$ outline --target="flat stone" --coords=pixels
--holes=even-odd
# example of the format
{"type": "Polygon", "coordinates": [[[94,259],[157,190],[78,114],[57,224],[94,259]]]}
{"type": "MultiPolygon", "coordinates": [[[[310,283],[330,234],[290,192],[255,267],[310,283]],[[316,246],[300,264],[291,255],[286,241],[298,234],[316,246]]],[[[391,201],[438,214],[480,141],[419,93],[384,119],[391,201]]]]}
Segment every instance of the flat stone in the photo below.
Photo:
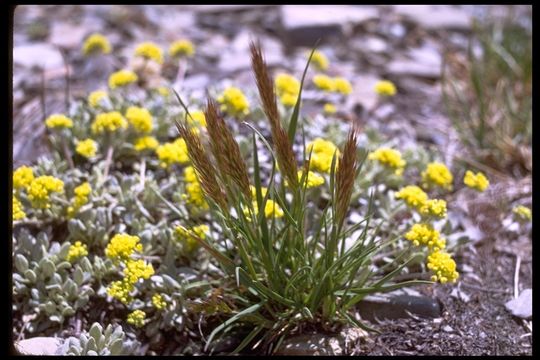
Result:
{"type": "Polygon", "coordinates": [[[344,35],[351,26],[361,24],[369,20],[377,18],[379,12],[375,7],[367,6],[341,5],[343,6],[319,5],[312,5],[308,6],[296,5],[284,5],[281,9],[281,16],[283,28],[283,36],[285,41],[294,46],[313,46],[318,39],[327,40],[343,38],[344,35]]]}
{"type": "Polygon", "coordinates": [[[520,294],[517,299],[513,299],[509,301],[505,304],[506,309],[510,311],[513,315],[525,319],[530,319],[532,316],[532,289],[524,289],[520,294]]]}
{"type": "Polygon", "coordinates": [[[85,37],[88,32],[88,29],[82,26],[76,26],[66,23],[59,22],[57,23],[53,23],[52,26],[50,38],[50,43],[65,48],[74,49],[78,48],[82,48],[83,42],[85,37]]]}
{"type": "Polygon", "coordinates": [[[367,111],[371,111],[375,106],[377,102],[377,95],[374,90],[375,84],[381,79],[374,75],[367,74],[358,76],[352,79],[352,83],[353,89],[352,93],[348,96],[346,104],[346,109],[354,109],[357,114],[360,115],[367,111]]]}
{"type": "Polygon", "coordinates": [[[280,348],[275,354],[276,355],[298,356],[301,355],[341,355],[341,349],[335,346],[337,339],[324,334],[307,334],[305,335],[298,335],[284,340],[280,348]]]}
{"type": "Polygon", "coordinates": [[[55,69],[64,66],[62,56],[58,49],[57,49],[51,45],[43,43],[38,43],[36,44],[32,44],[17,46],[13,48],[13,58],[14,64],[30,68],[37,67],[41,67],[47,70],[55,69]]]}
{"type": "Polygon", "coordinates": [[[470,29],[471,25],[471,15],[462,9],[447,5],[395,5],[394,10],[400,15],[418,24],[419,26],[428,30],[437,30],[441,29],[452,30],[460,30],[462,31],[470,29]]]}
{"type": "Polygon", "coordinates": [[[423,295],[397,294],[391,294],[374,295],[370,295],[358,303],[356,307],[362,318],[371,321],[381,320],[385,319],[392,320],[410,317],[409,313],[419,317],[430,318],[436,318],[441,316],[441,308],[439,303],[434,299],[423,295]]]}
{"type": "Polygon", "coordinates": [[[62,339],[49,337],[37,337],[28,339],[13,343],[17,351],[24,355],[55,355],[58,348],[62,345],[63,341],[62,339]]]}

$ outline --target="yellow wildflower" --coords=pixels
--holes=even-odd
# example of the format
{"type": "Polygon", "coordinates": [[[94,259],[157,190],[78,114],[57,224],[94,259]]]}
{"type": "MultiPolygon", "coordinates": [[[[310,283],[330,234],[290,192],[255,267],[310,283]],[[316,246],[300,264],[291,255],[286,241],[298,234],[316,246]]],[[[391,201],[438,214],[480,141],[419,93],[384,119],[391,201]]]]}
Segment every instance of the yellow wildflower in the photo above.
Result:
{"type": "Polygon", "coordinates": [[[111,47],[108,39],[104,36],[98,33],[94,33],[89,36],[85,41],[83,45],[83,49],[82,50],[84,55],[87,55],[99,53],[107,54],[111,52],[111,47]]]}
{"type": "MultiPolygon", "coordinates": [[[[270,199],[268,199],[265,205],[264,211],[266,219],[267,218],[271,218],[275,215],[275,218],[280,218],[284,216],[284,213],[282,209],[277,203],[270,199]]],[[[258,206],[257,201],[253,201],[252,205],[256,216],[258,215],[258,206]]],[[[244,210],[244,214],[249,220],[249,209],[245,208],[244,210]]]]}
{"type": "Polygon", "coordinates": [[[91,187],[87,181],[74,189],[75,196],[74,200],[73,205],[68,208],[68,216],[71,217],[84,205],[89,202],[89,195],[91,192],[91,187]]]}
{"type": "Polygon", "coordinates": [[[147,149],[151,150],[155,150],[159,145],[159,144],[158,140],[154,137],[150,136],[144,136],[136,139],[135,142],[134,146],[135,150],[139,151],[143,151],[147,149]]]}
{"type": "MultiPolygon", "coordinates": [[[[312,188],[317,187],[323,185],[325,181],[323,176],[320,175],[312,171],[308,171],[308,175],[307,175],[305,180],[306,182],[306,188],[312,188]]],[[[298,180],[300,181],[303,175],[303,170],[299,170],[297,176],[298,174],[298,180]]],[[[288,185],[287,182],[286,180],[286,185],[288,185]]]]}
{"type": "Polygon", "coordinates": [[[427,262],[427,267],[434,272],[434,274],[431,279],[434,281],[438,281],[444,284],[445,283],[450,282],[455,283],[459,277],[459,274],[456,270],[456,264],[449,254],[443,251],[436,251],[431,253],[428,257],[427,262]]]}
{"type": "Polygon", "coordinates": [[[138,76],[133,72],[129,70],[121,70],[111,74],[108,81],[110,89],[114,89],[120,87],[126,86],[137,81],[138,81],[138,76]]]}
{"type": "Polygon", "coordinates": [[[162,295],[157,293],[152,296],[152,303],[156,309],[160,310],[164,309],[167,305],[167,302],[164,300],[162,295]]]}
{"type": "Polygon", "coordinates": [[[192,206],[199,209],[203,210],[207,210],[209,207],[208,203],[207,203],[201,186],[199,182],[187,183],[185,189],[187,194],[183,194],[183,198],[192,206]]]}
{"type": "Polygon", "coordinates": [[[95,119],[91,126],[92,133],[99,134],[105,132],[114,132],[120,129],[125,129],[129,126],[127,122],[120,112],[114,111],[115,112],[110,112],[98,114],[95,119]]]}
{"type": "Polygon", "coordinates": [[[249,103],[247,99],[241,90],[235,87],[230,87],[225,89],[222,94],[218,97],[218,101],[221,105],[221,110],[224,111],[233,116],[239,116],[239,117],[247,115],[249,112],[249,103]]]}
{"type": "Polygon", "coordinates": [[[515,214],[522,220],[530,221],[532,218],[532,214],[531,209],[521,205],[514,207],[512,211],[515,214]]]}
{"type": "Polygon", "coordinates": [[[335,89],[336,89],[334,80],[330,77],[326,75],[322,74],[318,74],[313,77],[313,82],[317,88],[318,88],[324,91],[331,92],[335,91],[335,89]]]}
{"type": "Polygon", "coordinates": [[[125,281],[134,284],[140,279],[149,279],[154,273],[154,269],[152,264],[147,264],[144,260],[140,259],[138,260],[128,259],[125,264],[126,266],[123,272],[125,281]]]}
{"type": "MultiPolygon", "coordinates": [[[[252,185],[250,185],[250,188],[252,196],[255,200],[256,196],[256,187],[255,187],[252,185]]],[[[261,193],[262,197],[265,197],[267,193],[267,188],[265,187],[261,187],[261,193]]]]}
{"type": "Polygon", "coordinates": [[[132,302],[133,298],[130,294],[134,289],[134,284],[124,279],[120,281],[115,281],[110,284],[107,288],[107,294],[112,297],[117,299],[124,304],[128,304],[132,302]]]}
{"type": "Polygon", "coordinates": [[[188,152],[186,144],[184,140],[180,138],[175,141],[171,143],[167,143],[157,146],[156,153],[160,161],[160,166],[164,168],[168,168],[172,165],[176,163],[180,164],[184,164],[189,162],[188,152]]]}
{"type": "Polygon", "coordinates": [[[97,144],[94,140],[90,139],[87,139],[77,142],[76,148],[76,152],[82,156],[86,158],[90,158],[95,156],[97,151],[97,144]]]}
{"type": "Polygon", "coordinates": [[[34,179],[33,169],[31,167],[25,166],[24,165],[16,169],[13,173],[13,188],[19,190],[17,189],[27,188],[34,179]]]}
{"type": "Polygon", "coordinates": [[[175,229],[176,238],[184,244],[184,248],[187,252],[191,252],[197,249],[199,245],[198,241],[192,236],[195,236],[204,240],[209,230],[209,226],[203,224],[201,225],[197,225],[190,229],[188,229],[182,226],[177,226],[175,229]]]}
{"type": "Polygon", "coordinates": [[[23,206],[22,204],[17,197],[13,193],[12,198],[12,219],[15,220],[20,220],[25,218],[26,216],[26,212],[25,214],[23,206]]]}
{"type": "Polygon", "coordinates": [[[146,317],[146,313],[140,310],[136,310],[128,314],[127,321],[130,324],[138,328],[144,326],[144,321],[146,317]]]}
{"type": "Polygon", "coordinates": [[[414,185],[410,185],[403,188],[394,195],[398,199],[403,199],[407,205],[412,208],[421,209],[425,205],[428,200],[428,195],[419,187],[414,185]]]}
{"type": "Polygon", "coordinates": [[[134,127],[136,131],[144,133],[148,133],[152,131],[153,125],[153,119],[151,113],[147,109],[135,106],[130,106],[127,110],[125,116],[133,127],[134,127]]]}
{"type": "Polygon", "coordinates": [[[406,161],[402,159],[401,153],[397,150],[389,148],[380,148],[373,152],[368,155],[368,159],[372,160],[376,160],[385,166],[394,170],[396,175],[402,175],[403,171],[406,164],[406,161]]]}
{"type": "Polygon", "coordinates": [[[335,152],[336,155],[336,168],[337,166],[337,161],[339,157],[340,153],[338,148],[331,142],[321,138],[317,138],[308,144],[306,150],[307,155],[311,152],[310,168],[323,172],[330,173],[331,169],[331,164],[335,152]]]}
{"type": "Polygon", "coordinates": [[[489,185],[489,181],[481,171],[476,174],[469,170],[467,170],[463,181],[465,185],[478,191],[481,192],[485,191],[489,185]]]}
{"type": "Polygon", "coordinates": [[[122,260],[128,260],[131,255],[135,252],[142,253],[142,244],[139,243],[140,240],[138,236],[133,236],[126,234],[116,234],[110,241],[106,248],[105,252],[106,256],[115,261],[122,260]]]}
{"type": "Polygon", "coordinates": [[[168,88],[164,86],[161,86],[156,89],[159,94],[164,97],[168,97],[170,94],[170,92],[168,88]]]}
{"type": "Polygon", "coordinates": [[[136,47],[135,51],[135,55],[143,57],[143,58],[153,60],[160,64],[164,63],[163,62],[163,51],[159,46],[152,42],[143,42],[136,47]]]}
{"type": "MultiPolygon", "coordinates": [[[[320,51],[317,50],[313,52],[312,58],[311,60],[315,66],[318,70],[323,71],[327,70],[329,66],[329,61],[327,57],[320,51]]],[[[309,53],[308,56],[309,58],[309,53]]]]}
{"type": "Polygon", "coordinates": [[[76,241],[75,244],[71,245],[68,252],[66,259],[67,261],[72,262],[84,256],[88,255],[87,245],[81,243],[81,241],[76,241]]]}
{"type": "Polygon", "coordinates": [[[337,111],[336,106],[330,103],[325,103],[323,109],[324,113],[327,115],[335,114],[337,111]]]}
{"type": "Polygon", "coordinates": [[[375,91],[378,95],[383,96],[393,96],[395,95],[397,91],[395,86],[391,81],[383,80],[382,81],[378,81],[375,85],[375,91]]]}
{"type": "Polygon", "coordinates": [[[107,92],[102,90],[97,90],[99,91],[94,91],[89,94],[88,99],[87,99],[90,106],[94,108],[97,108],[102,100],[107,98],[108,96],[107,92]]]}
{"type": "Polygon", "coordinates": [[[351,83],[346,79],[342,77],[337,77],[333,79],[334,83],[335,91],[336,91],[344,95],[347,95],[351,93],[353,89],[351,83]]]}
{"type": "Polygon", "coordinates": [[[42,208],[40,209],[50,208],[50,201],[49,197],[52,192],[62,193],[64,190],[64,185],[63,181],[54,177],[50,176],[41,176],[34,179],[30,184],[27,190],[28,192],[28,198],[31,202],[33,208],[42,208]]]}
{"type": "Polygon", "coordinates": [[[73,126],[73,121],[69,118],[64,115],[60,114],[53,114],[47,118],[45,122],[47,127],[50,128],[72,128],[73,126]]]}
{"type": "Polygon", "coordinates": [[[187,121],[190,126],[201,126],[205,127],[207,124],[205,115],[203,111],[194,111],[189,113],[191,116],[187,115],[187,121]]]}
{"type": "Polygon", "coordinates": [[[405,234],[405,238],[410,241],[416,246],[426,246],[433,251],[437,251],[445,248],[446,244],[446,240],[440,236],[440,234],[432,225],[426,224],[420,223],[422,224],[414,224],[410,230],[405,234]]]}
{"type": "Polygon", "coordinates": [[[431,199],[426,201],[424,205],[419,210],[422,215],[427,216],[432,216],[440,218],[446,217],[447,213],[446,201],[439,199],[431,199]]]}
{"type": "Polygon", "coordinates": [[[438,186],[445,189],[451,190],[452,188],[453,176],[449,170],[444,164],[436,162],[428,164],[426,170],[422,172],[422,179],[424,183],[424,186],[429,187],[433,185],[438,186]]]}
{"type": "Polygon", "coordinates": [[[275,81],[276,91],[283,105],[290,107],[294,106],[296,103],[300,89],[300,82],[296,78],[289,74],[281,73],[276,76],[275,81]]]}
{"type": "Polygon", "coordinates": [[[188,57],[192,57],[196,51],[192,42],[188,40],[182,39],[183,40],[178,40],[172,43],[169,48],[169,54],[173,57],[181,57],[185,56],[188,57]]]}

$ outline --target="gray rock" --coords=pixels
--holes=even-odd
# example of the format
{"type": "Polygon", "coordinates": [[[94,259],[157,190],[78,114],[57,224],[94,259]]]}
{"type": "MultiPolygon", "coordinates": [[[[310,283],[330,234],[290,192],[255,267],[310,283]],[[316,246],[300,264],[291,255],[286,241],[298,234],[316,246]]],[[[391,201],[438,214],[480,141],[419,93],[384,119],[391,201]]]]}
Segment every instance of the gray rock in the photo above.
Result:
{"type": "Polygon", "coordinates": [[[28,68],[37,67],[41,67],[47,70],[56,69],[64,66],[62,56],[58,49],[49,44],[42,43],[32,44],[13,47],[13,58],[14,64],[20,65],[28,68]]]}
{"type": "Polygon", "coordinates": [[[52,28],[50,38],[50,43],[65,48],[74,49],[78,48],[82,48],[83,42],[85,37],[88,32],[88,29],[82,26],[77,26],[67,23],[58,22],[52,24],[52,28]]]}
{"type": "Polygon", "coordinates": [[[416,23],[420,26],[428,30],[437,30],[441,29],[452,30],[459,30],[463,31],[469,29],[471,25],[471,16],[465,11],[454,6],[442,5],[432,6],[434,5],[396,5],[394,8],[397,14],[401,15],[410,20],[416,23]]]}
{"type": "Polygon", "coordinates": [[[299,5],[286,5],[281,7],[281,16],[283,28],[283,39],[293,46],[313,46],[317,39],[328,40],[342,39],[346,33],[350,32],[350,26],[361,24],[378,16],[378,12],[376,7],[347,5],[340,6],[318,5],[303,6],[299,5]]]}
{"type": "Polygon", "coordinates": [[[371,321],[387,319],[394,320],[392,319],[406,318],[410,317],[409,313],[420,317],[433,318],[441,317],[441,308],[439,303],[434,299],[418,294],[403,294],[403,292],[396,292],[394,293],[375,295],[370,295],[360,302],[356,306],[362,318],[371,321]]]}
{"type": "Polygon", "coordinates": [[[509,301],[505,304],[506,309],[510,311],[513,315],[525,319],[530,319],[532,316],[532,289],[526,289],[522,291],[517,299],[513,299],[509,301]]]}
{"type": "Polygon", "coordinates": [[[356,77],[352,80],[353,92],[348,96],[346,104],[346,109],[354,109],[357,114],[361,115],[365,112],[371,111],[376,105],[378,97],[374,90],[375,84],[381,79],[375,75],[367,74],[356,77]]]}
{"type": "Polygon", "coordinates": [[[62,339],[49,337],[37,337],[28,339],[13,343],[17,351],[24,355],[55,355],[58,348],[62,345],[63,341],[62,339]]]}

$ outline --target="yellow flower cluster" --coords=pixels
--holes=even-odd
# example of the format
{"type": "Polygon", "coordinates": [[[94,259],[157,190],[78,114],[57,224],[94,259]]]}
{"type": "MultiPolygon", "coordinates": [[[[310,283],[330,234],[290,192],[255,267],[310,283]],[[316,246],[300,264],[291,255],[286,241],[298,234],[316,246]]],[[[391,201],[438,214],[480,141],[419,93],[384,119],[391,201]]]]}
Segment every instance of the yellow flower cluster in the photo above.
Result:
{"type": "Polygon", "coordinates": [[[416,246],[427,246],[430,251],[438,251],[444,249],[446,245],[446,240],[440,236],[440,233],[431,225],[423,223],[414,224],[410,230],[405,234],[405,238],[410,241],[416,246]]]}
{"type": "Polygon", "coordinates": [[[330,173],[331,169],[332,160],[335,152],[336,156],[336,168],[337,166],[337,160],[340,154],[339,150],[332,142],[325,140],[321,138],[316,138],[314,141],[310,142],[307,146],[306,152],[309,154],[311,152],[310,168],[322,172],[330,173]]]}
{"type": "Polygon", "coordinates": [[[284,106],[291,107],[295,105],[300,89],[300,82],[296,78],[289,74],[281,73],[276,76],[275,81],[276,90],[281,102],[284,106]]]}
{"type": "Polygon", "coordinates": [[[406,164],[406,161],[402,159],[401,153],[397,150],[389,148],[380,148],[375,151],[369,154],[368,159],[377,161],[394,171],[396,175],[402,175],[403,171],[406,164]]]}
{"type": "MultiPolygon", "coordinates": [[[[317,187],[323,185],[325,181],[323,176],[320,175],[312,171],[308,171],[308,173],[305,180],[306,182],[306,187],[308,188],[312,188],[317,187]]],[[[299,169],[298,174],[298,180],[300,181],[303,175],[303,171],[299,169]]]]}
{"type": "Polygon", "coordinates": [[[156,309],[160,310],[164,309],[167,305],[167,302],[164,300],[162,295],[157,293],[152,296],[152,303],[156,309]]]}
{"type": "Polygon", "coordinates": [[[391,81],[383,80],[382,81],[378,81],[375,85],[375,91],[378,95],[383,96],[393,96],[395,95],[397,91],[395,86],[391,81]]]}
{"type": "Polygon", "coordinates": [[[134,289],[134,284],[129,282],[126,279],[118,281],[113,281],[107,288],[107,294],[112,297],[118,300],[124,304],[130,304],[133,299],[130,294],[134,289]]]}
{"type": "Polygon", "coordinates": [[[89,104],[91,107],[95,108],[99,107],[100,103],[102,100],[107,98],[108,96],[107,92],[102,90],[98,90],[90,93],[87,100],[89,104]]]}
{"type": "Polygon", "coordinates": [[[71,245],[68,252],[66,259],[67,261],[72,262],[84,256],[88,255],[87,245],[81,243],[81,241],[76,241],[75,244],[71,245]]]}
{"type": "Polygon", "coordinates": [[[199,244],[194,238],[194,236],[204,240],[206,237],[206,235],[209,231],[209,226],[203,224],[195,226],[190,229],[188,229],[182,226],[176,226],[175,231],[176,239],[184,245],[184,249],[188,252],[192,252],[198,248],[199,244]]]}
{"type": "Polygon", "coordinates": [[[72,217],[79,209],[89,201],[89,196],[91,192],[91,188],[89,183],[85,182],[74,189],[75,196],[73,201],[73,205],[68,208],[68,217],[72,217]]]}
{"type": "Polygon", "coordinates": [[[168,97],[170,94],[170,92],[168,88],[164,86],[161,86],[156,89],[159,94],[164,97],[168,97]]]}
{"type": "Polygon", "coordinates": [[[153,60],[160,64],[164,63],[163,62],[163,51],[159,46],[152,42],[143,42],[136,47],[135,51],[135,55],[143,57],[143,58],[153,60]]]}
{"type": "Polygon", "coordinates": [[[82,156],[86,158],[90,158],[95,156],[97,151],[97,144],[94,140],[90,139],[87,139],[77,142],[76,148],[76,152],[82,156]]]}
{"type": "Polygon", "coordinates": [[[324,113],[327,115],[331,115],[336,113],[337,111],[336,106],[330,103],[325,103],[323,109],[324,113]]]}
{"type": "Polygon", "coordinates": [[[189,166],[184,169],[184,179],[186,183],[185,189],[186,193],[182,197],[192,206],[201,210],[207,210],[209,207],[208,203],[207,203],[201,186],[196,175],[195,170],[192,166],[189,166]]]}
{"type": "Polygon", "coordinates": [[[50,176],[41,176],[34,179],[30,184],[27,190],[28,192],[28,199],[31,201],[32,207],[37,208],[43,209],[50,208],[50,202],[49,195],[54,192],[58,193],[62,193],[64,190],[64,185],[63,181],[54,177],[50,176]]]}
{"type": "Polygon", "coordinates": [[[447,208],[445,200],[437,199],[428,199],[424,205],[420,207],[419,211],[421,215],[427,216],[431,216],[439,218],[445,218],[447,214],[447,208]]]}
{"type": "Polygon", "coordinates": [[[114,89],[120,87],[126,86],[137,81],[138,81],[138,77],[133,71],[127,70],[121,70],[111,74],[108,81],[110,89],[114,89]]]}
{"type": "Polygon", "coordinates": [[[434,251],[428,256],[427,267],[435,273],[431,278],[432,281],[438,281],[444,284],[445,283],[450,282],[455,283],[459,277],[459,274],[456,270],[456,263],[449,254],[443,251],[434,251]]]}
{"type": "Polygon", "coordinates": [[[113,260],[117,262],[120,260],[128,260],[134,252],[142,252],[142,245],[138,236],[133,236],[126,234],[116,234],[110,241],[106,248],[105,252],[106,256],[113,260]]]}
{"type": "Polygon", "coordinates": [[[532,214],[531,209],[521,205],[517,205],[519,206],[514,207],[512,211],[515,214],[522,220],[530,221],[532,218],[532,214]]]}
{"type": "MultiPolygon", "coordinates": [[[[284,213],[282,209],[277,203],[270,199],[267,199],[267,201],[265,205],[264,212],[266,218],[270,218],[274,217],[276,218],[280,218],[284,216],[284,213]]],[[[259,212],[257,200],[252,202],[255,216],[257,216],[259,212]]],[[[249,209],[245,208],[244,210],[244,214],[249,220],[250,212],[249,214],[249,209]]]]}
{"type": "Polygon", "coordinates": [[[320,51],[317,50],[313,52],[312,58],[311,60],[315,66],[318,70],[323,71],[327,70],[329,66],[329,61],[327,57],[320,51]]]}
{"type": "Polygon", "coordinates": [[[453,175],[445,165],[438,162],[428,163],[426,170],[422,171],[422,178],[425,187],[437,186],[445,189],[452,190],[453,175]]]}
{"type": "Polygon", "coordinates": [[[423,207],[428,200],[428,196],[420,187],[413,185],[408,185],[403,188],[395,194],[396,199],[403,199],[409,208],[414,208],[419,209],[423,207]]]}
{"type": "Polygon", "coordinates": [[[99,134],[105,132],[114,132],[120,129],[125,129],[129,126],[127,122],[120,112],[114,111],[112,112],[102,113],[97,115],[94,121],[91,126],[91,129],[94,134],[99,134]]]}
{"type": "Polygon", "coordinates": [[[134,147],[136,151],[143,151],[148,149],[150,150],[154,150],[159,146],[159,142],[158,141],[155,137],[151,136],[142,136],[144,137],[140,137],[135,140],[134,147]]]}
{"type": "Polygon", "coordinates": [[[127,321],[130,324],[138,328],[144,326],[144,321],[146,317],[146,313],[140,310],[136,310],[128,314],[127,321]]]}
{"type": "Polygon", "coordinates": [[[489,185],[489,182],[485,175],[481,172],[479,172],[476,174],[469,170],[467,170],[463,181],[465,185],[478,191],[481,192],[485,191],[489,185]]]}
{"type": "Polygon", "coordinates": [[[73,126],[73,121],[69,118],[62,114],[53,114],[47,118],[45,122],[47,127],[50,128],[72,128],[73,126]]]}
{"type": "Polygon", "coordinates": [[[241,117],[247,115],[249,112],[249,103],[247,99],[241,90],[235,87],[230,87],[225,89],[221,95],[217,99],[221,106],[221,110],[227,113],[232,116],[236,116],[241,117]]]}
{"type": "Polygon", "coordinates": [[[125,280],[133,284],[134,284],[140,279],[149,279],[155,273],[152,264],[148,264],[142,259],[137,260],[129,259],[125,264],[124,272],[123,272],[125,280]]]}
{"type": "Polygon", "coordinates": [[[326,75],[322,74],[318,74],[313,77],[313,82],[317,88],[327,92],[337,92],[346,95],[350,94],[352,91],[352,86],[350,82],[346,79],[342,77],[338,77],[332,78],[326,75]]]}
{"type": "Polygon", "coordinates": [[[147,109],[135,106],[130,106],[127,110],[125,116],[128,120],[130,124],[134,127],[136,131],[143,133],[148,133],[152,131],[153,127],[153,119],[151,113],[147,109]]]}
{"type": "Polygon", "coordinates": [[[184,139],[180,138],[173,142],[160,145],[156,148],[156,153],[160,161],[160,166],[163,168],[168,168],[172,165],[176,163],[180,164],[184,164],[189,162],[188,152],[186,144],[184,139]]]}
{"type": "Polygon", "coordinates": [[[85,41],[83,45],[83,49],[82,50],[84,55],[99,53],[107,54],[111,52],[111,47],[108,39],[104,36],[98,33],[94,33],[89,36],[85,41]]]}
{"type": "MultiPolygon", "coordinates": [[[[254,199],[256,198],[256,191],[257,191],[255,186],[251,185],[250,186],[251,194],[254,199]]],[[[266,196],[267,192],[267,188],[265,187],[261,187],[261,193],[262,197],[266,196]]]]}
{"type": "Polygon", "coordinates": [[[192,57],[196,51],[192,42],[188,40],[182,39],[183,40],[178,40],[172,43],[169,48],[169,54],[173,57],[181,57],[185,56],[188,57],[192,57]]]}
{"type": "Polygon", "coordinates": [[[187,116],[187,121],[190,126],[195,126],[206,127],[207,124],[205,115],[203,111],[194,111],[189,113],[191,114],[187,116]]]}
{"type": "Polygon", "coordinates": [[[34,179],[34,176],[33,171],[31,167],[25,166],[23,165],[15,170],[13,173],[13,188],[19,190],[19,189],[28,188],[30,184],[34,179]]]}
{"type": "Polygon", "coordinates": [[[17,197],[13,193],[12,198],[12,216],[13,220],[20,220],[25,218],[26,216],[26,212],[25,214],[23,206],[22,204],[17,197]]]}

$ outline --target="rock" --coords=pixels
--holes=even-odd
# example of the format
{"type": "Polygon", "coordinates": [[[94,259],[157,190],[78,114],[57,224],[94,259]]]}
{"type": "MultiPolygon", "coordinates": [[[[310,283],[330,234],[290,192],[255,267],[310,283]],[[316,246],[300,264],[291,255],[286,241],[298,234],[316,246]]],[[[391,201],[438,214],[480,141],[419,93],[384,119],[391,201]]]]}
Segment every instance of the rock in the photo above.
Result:
{"type": "Polygon", "coordinates": [[[284,58],[282,44],[278,41],[270,37],[264,36],[259,37],[248,31],[243,31],[236,36],[228,50],[221,56],[219,63],[219,68],[227,73],[235,72],[240,70],[249,69],[251,66],[251,61],[249,48],[250,41],[255,41],[259,40],[263,49],[266,62],[268,66],[274,66],[283,64],[284,58]]]}
{"type": "Polygon", "coordinates": [[[63,341],[62,339],[49,337],[37,337],[28,339],[13,343],[17,351],[24,355],[55,355],[58,348],[62,345],[63,341]]]}
{"type": "Polygon", "coordinates": [[[455,30],[464,31],[469,29],[471,25],[471,16],[464,10],[452,6],[436,5],[396,5],[394,8],[397,14],[401,15],[422,27],[428,30],[438,30],[442,29],[449,30],[455,30]]]}
{"type": "Polygon", "coordinates": [[[50,43],[64,48],[74,49],[78,48],[82,48],[83,42],[85,37],[88,32],[87,28],[80,26],[76,26],[66,23],[59,22],[57,23],[53,23],[50,38],[50,43]]]}
{"type": "Polygon", "coordinates": [[[419,294],[414,295],[399,293],[388,293],[390,294],[372,295],[367,296],[357,304],[357,308],[362,318],[371,321],[387,319],[391,320],[410,317],[409,313],[421,317],[436,318],[441,316],[441,308],[439,303],[434,299],[419,294]]]}
{"type": "Polygon", "coordinates": [[[292,46],[313,46],[318,39],[325,40],[330,40],[343,39],[344,35],[349,32],[351,26],[361,24],[378,16],[378,12],[375,7],[346,5],[340,6],[318,5],[305,6],[297,5],[284,5],[281,9],[281,15],[284,41],[288,42],[292,46]]]}
{"type": "Polygon", "coordinates": [[[451,326],[447,325],[445,325],[442,329],[443,331],[448,332],[453,332],[453,328],[451,326]]]}
{"type": "Polygon", "coordinates": [[[41,67],[47,70],[57,69],[64,66],[62,56],[59,50],[51,45],[42,43],[35,44],[23,45],[14,47],[13,52],[13,58],[14,64],[23,66],[28,68],[41,67]]]}
{"type": "Polygon", "coordinates": [[[334,337],[330,337],[324,334],[308,334],[304,335],[297,335],[284,340],[280,348],[274,355],[286,355],[290,356],[307,355],[342,355],[342,351],[339,345],[339,341],[334,337]]]}
{"type": "Polygon", "coordinates": [[[353,109],[356,114],[360,116],[372,110],[377,103],[377,99],[378,97],[374,89],[375,85],[381,78],[368,74],[356,77],[352,79],[353,91],[347,98],[346,107],[348,109],[353,109]]]}
{"type": "Polygon", "coordinates": [[[505,304],[506,309],[510,311],[513,315],[525,319],[530,319],[532,316],[532,289],[526,289],[522,291],[517,299],[513,299],[509,301],[505,304]]]}

